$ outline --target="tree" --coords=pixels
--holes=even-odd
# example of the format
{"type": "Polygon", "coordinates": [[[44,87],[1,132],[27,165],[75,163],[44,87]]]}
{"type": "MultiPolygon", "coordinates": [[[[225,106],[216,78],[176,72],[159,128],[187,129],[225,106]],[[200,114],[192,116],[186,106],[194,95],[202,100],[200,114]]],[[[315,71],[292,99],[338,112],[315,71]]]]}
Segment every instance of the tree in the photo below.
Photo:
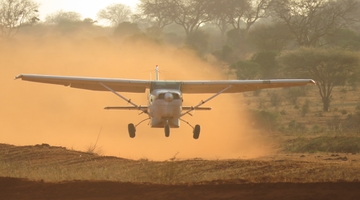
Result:
{"type": "Polygon", "coordinates": [[[129,20],[132,13],[132,12],[129,6],[121,4],[111,4],[104,9],[100,10],[97,15],[99,20],[101,20],[105,21],[113,26],[117,26],[118,25],[122,22],[127,21],[129,20]]]}
{"type": "Polygon", "coordinates": [[[183,27],[187,36],[188,36],[197,31],[202,24],[211,20],[210,16],[209,16],[207,11],[209,2],[206,0],[170,0],[169,3],[169,13],[171,13],[171,18],[174,22],[175,23],[183,27]]]}
{"type": "Polygon", "coordinates": [[[333,32],[333,33],[326,36],[325,39],[326,45],[332,46],[336,46],[353,50],[358,51],[360,50],[360,33],[358,33],[353,30],[349,29],[340,29],[333,32]]]}
{"type": "Polygon", "coordinates": [[[254,54],[251,59],[251,61],[256,63],[258,64],[260,68],[259,72],[260,78],[265,79],[276,78],[280,72],[278,62],[277,64],[276,57],[278,56],[278,52],[272,51],[263,51],[254,54]]]}
{"type": "Polygon", "coordinates": [[[187,46],[194,50],[196,50],[199,54],[201,56],[205,54],[208,49],[209,41],[209,34],[204,31],[200,30],[190,34],[186,39],[186,42],[187,46]]]}
{"type": "Polygon", "coordinates": [[[123,22],[119,24],[114,31],[114,36],[118,37],[122,37],[125,38],[125,37],[141,33],[141,31],[136,24],[129,22],[123,22]]]}
{"type": "Polygon", "coordinates": [[[235,70],[235,73],[237,77],[237,79],[241,80],[245,80],[254,79],[258,77],[260,73],[260,67],[256,62],[244,60],[239,60],[239,61],[231,65],[230,68],[231,69],[235,70]]]}
{"type": "Polygon", "coordinates": [[[275,23],[271,24],[266,24],[256,25],[250,32],[248,38],[249,42],[259,51],[277,51],[279,52],[285,49],[289,44],[292,39],[293,39],[290,32],[289,32],[287,27],[283,24],[279,23],[275,23]]]}
{"type": "Polygon", "coordinates": [[[250,29],[259,19],[267,17],[267,10],[269,6],[270,0],[248,0],[248,8],[244,14],[242,18],[245,23],[245,32],[247,35],[250,29]]]}
{"type": "Polygon", "coordinates": [[[297,50],[285,53],[278,58],[279,62],[286,68],[289,73],[295,76],[305,78],[312,78],[316,81],[322,101],[323,105],[323,111],[329,111],[332,95],[331,94],[334,86],[344,83],[351,75],[357,71],[360,63],[359,55],[353,52],[342,49],[334,48],[327,49],[307,48],[301,48],[297,50]]]}
{"type": "Polygon", "coordinates": [[[358,20],[357,19],[354,14],[354,13],[359,11],[359,0],[281,0],[272,0],[271,9],[273,12],[273,16],[286,25],[291,32],[299,46],[317,47],[322,45],[321,40],[324,36],[328,35],[337,30],[350,25],[358,20]]]}
{"type": "Polygon", "coordinates": [[[73,22],[80,22],[81,20],[81,14],[80,14],[76,12],[59,10],[59,11],[56,12],[52,14],[47,15],[45,19],[45,22],[49,24],[59,24],[73,22]]]}
{"type": "Polygon", "coordinates": [[[266,11],[269,5],[270,0],[223,0],[221,1],[213,0],[215,3],[210,4],[210,12],[211,18],[214,18],[218,25],[223,29],[222,31],[226,30],[229,25],[234,29],[228,31],[227,36],[227,44],[233,48],[234,52],[245,55],[247,52],[247,37],[250,29],[258,20],[267,16],[266,11]]]}
{"type": "Polygon", "coordinates": [[[209,0],[208,10],[208,14],[210,15],[212,19],[212,23],[216,25],[220,30],[222,38],[226,38],[225,37],[226,32],[231,24],[231,21],[229,17],[229,13],[232,9],[233,5],[229,0],[209,0]]]}
{"type": "Polygon", "coordinates": [[[267,16],[267,12],[266,11],[269,5],[270,0],[231,0],[230,2],[229,0],[230,8],[227,12],[228,17],[233,28],[240,31],[243,24],[244,28],[243,37],[246,38],[249,31],[253,24],[260,19],[265,17],[267,16]]]}
{"type": "Polygon", "coordinates": [[[10,38],[14,36],[18,33],[19,29],[23,27],[28,25],[32,25],[38,21],[38,10],[39,4],[34,2],[31,0],[0,0],[0,37],[5,38],[10,38]]]}
{"type": "Polygon", "coordinates": [[[156,27],[161,30],[162,29],[166,26],[172,23],[173,21],[171,17],[173,15],[169,12],[171,11],[170,6],[169,0],[141,0],[139,6],[138,6],[142,14],[152,21],[155,22],[155,27],[156,27]]]}

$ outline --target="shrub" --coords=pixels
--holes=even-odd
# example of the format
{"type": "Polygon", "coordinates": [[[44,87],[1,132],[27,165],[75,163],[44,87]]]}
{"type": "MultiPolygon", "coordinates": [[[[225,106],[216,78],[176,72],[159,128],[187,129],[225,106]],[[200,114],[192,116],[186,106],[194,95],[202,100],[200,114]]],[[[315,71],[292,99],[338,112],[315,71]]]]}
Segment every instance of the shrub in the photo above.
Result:
{"type": "Polygon", "coordinates": [[[347,110],[346,109],[343,109],[339,112],[343,115],[346,115],[347,114],[347,110]]]}
{"type": "Polygon", "coordinates": [[[360,131],[360,112],[356,112],[355,114],[349,114],[345,120],[344,121],[344,126],[343,126],[345,131],[349,132],[358,133],[359,135],[360,131]]]}
{"type": "Polygon", "coordinates": [[[311,132],[314,133],[324,133],[326,130],[326,128],[318,125],[314,125],[311,129],[311,132]]]}
{"type": "Polygon", "coordinates": [[[292,120],[288,125],[288,130],[292,132],[299,133],[303,133],[307,132],[307,127],[302,123],[298,122],[294,120],[292,120]]]}
{"type": "Polygon", "coordinates": [[[293,105],[297,105],[298,99],[299,97],[306,96],[307,92],[307,89],[304,87],[298,87],[294,88],[290,88],[286,89],[286,95],[285,93],[286,98],[289,102],[289,103],[293,105]]]}
{"type": "Polygon", "coordinates": [[[331,118],[331,119],[327,121],[327,123],[329,130],[336,131],[338,132],[341,131],[341,127],[342,121],[340,117],[341,116],[335,115],[331,118]]]}
{"type": "Polygon", "coordinates": [[[270,95],[270,100],[271,106],[277,107],[281,105],[282,101],[282,99],[281,95],[278,95],[280,94],[276,92],[272,92],[268,95],[270,95]]]}
{"type": "Polygon", "coordinates": [[[278,113],[274,112],[267,111],[263,110],[257,111],[259,110],[252,110],[250,111],[251,115],[251,119],[253,120],[253,123],[252,123],[255,128],[267,130],[272,131],[274,131],[278,129],[280,116],[278,113]]]}
{"type": "Polygon", "coordinates": [[[305,117],[305,116],[310,110],[310,101],[308,100],[307,99],[301,109],[301,116],[304,117],[305,117]]]}

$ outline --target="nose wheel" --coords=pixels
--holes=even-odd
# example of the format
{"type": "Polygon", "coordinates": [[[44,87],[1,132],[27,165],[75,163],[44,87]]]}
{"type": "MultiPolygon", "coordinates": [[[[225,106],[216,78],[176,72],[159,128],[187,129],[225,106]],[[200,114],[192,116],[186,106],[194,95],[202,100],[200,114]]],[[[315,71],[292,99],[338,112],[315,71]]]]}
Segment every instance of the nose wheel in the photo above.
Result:
{"type": "Polygon", "coordinates": [[[164,128],[165,136],[168,137],[170,136],[170,128],[169,124],[166,124],[164,128]]]}

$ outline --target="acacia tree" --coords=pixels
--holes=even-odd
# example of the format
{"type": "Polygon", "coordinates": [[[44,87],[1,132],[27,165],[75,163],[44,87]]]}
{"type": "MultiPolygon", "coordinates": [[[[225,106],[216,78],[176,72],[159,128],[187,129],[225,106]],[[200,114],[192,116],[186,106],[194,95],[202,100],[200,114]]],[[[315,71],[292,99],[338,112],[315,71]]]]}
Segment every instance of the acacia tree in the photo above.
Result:
{"type": "Polygon", "coordinates": [[[232,9],[233,5],[229,0],[209,0],[208,10],[208,14],[210,15],[212,19],[211,23],[215,24],[219,29],[221,33],[222,38],[226,37],[225,36],[226,31],[227,31],[231,24],[231,20],[229,18],[229,13],[232,9]]]}
{"type": "Polygon", "coordinates": [[[356,53],[342,49],[334,48],[327,49],[309,48],[304,47],[297,50],[285,53],[278,58],[279,62],[294,76],[305,78],[312,78],[316,81],[322,101],[323,105],[323,111],[329,111],[332,96],[331,94],[334,87],[347,81],[350,76],[358,71],[360,62],[359,55],[356,53]]]}
{"type": "Polygon", "coordinates": [[[271,24],[263,24],[255,26],[249,33],[248,40],[255,46],[258,51],[275,51],[280,52],[289,45],[293,38],[285,25],[281,23],[273,23],[271,24]]]}
{"type": "Polygon", "coordinates": [[[60,10],[52,14],[47,15],[45,19],[45,22],[51,24],[57,24],[69,22],[77,22],[81,21],[81,16],[78,12],[66,11],[60,10]]]}
{"type": "Polygon", "coordinates": [[[170,6],[169,0],[141,0],[139,5],[138,7],[143,15],[150,20],[150,21],[155,22],[155,27],[161,30],[162,29],[173,22],[170,11],[171,10],[169,6],[170,6]]]}
{"type": "Polygon", "coordinates": [[[230,70],[234,72],[236,75],[237,79],[242,80],[246,80],[258,78],[260,74],[260,66],[256,62],[245,60],[239,60],[231,65],[230,66],[230,70]]]}
{"type": "Polygon", "coordinates": [[[18,33],[19,29],[27,25],[32,25],[38,21],[38,10],[39,4],[34,2],[31,0],[0,0],[0,37],[5,38],[10,38],[14,36],[18,33]]]}
{"type": "Polygon", "coordinates": [[[225,10],[228,20],[232,27],[240,32],[241,29],[246,30],[242,32],[244,38],[246,38],[247,34],[254,23],[258,21],[258,20],[267,16],[267,8],[268,8],[270,4],[270,0],[226,0],[224,1],[228,4],[227,7],[229,7],[225,10]],[[241,28],[241,26],[244,26],[244,28],[241,28]]]}
{"type": "Polygon", "coordinates": [[[299,46],[311,46],[315,47],[320,45],[321,38],[332,33],[334,31],[350,25],[358,20],[354,14],[354,13],[359,12],[359,0],[281,0],[272,0],[271,9],[274,17],[286,25],[295,39],[299,46]]]}
{"type": "Polygon", "coordinates": [[[247,5],[248,3],[248,8],[244,14],[244,15],[242,18],[245,23],[245,32],[247,35],[250,29],[259,19],[267,17],[267,10],[270,4],[270,0],[248,0],[247,5]]]}
{"type": "Polygon", "coordinates": [[[169,3],[169,13],[172,15],[170,16],[174,23],[175,23],[183,27],[187,36],[189,36],[197,31],[200,26],[206,22],[210,21],[211,19],[207,11],[209,2],[206,0],[170,0],[169,3]]]}
{"type": "Polygon", "coordinates": [[[127,21],[129,20],[132,13],[132,12],[129,6],[122,4],[111,4],[104,9],[100,10],[97,15],[98,19],[101,20],[105,21],[113,26],[117,26],[118,25],[122,22],[127,21]]]}

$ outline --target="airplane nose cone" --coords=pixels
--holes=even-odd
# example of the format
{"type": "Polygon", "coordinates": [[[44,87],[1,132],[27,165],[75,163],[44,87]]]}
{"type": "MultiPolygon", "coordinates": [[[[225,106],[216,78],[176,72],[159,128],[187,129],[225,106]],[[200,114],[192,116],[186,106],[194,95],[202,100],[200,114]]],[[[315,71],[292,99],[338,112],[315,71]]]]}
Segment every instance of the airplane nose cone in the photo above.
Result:
{"type": "Polygon", "coordinates": [[[173,94],[169,92],[165,93],[164,97],[165,101],[170,102],[173,100],[173,94]]]}

